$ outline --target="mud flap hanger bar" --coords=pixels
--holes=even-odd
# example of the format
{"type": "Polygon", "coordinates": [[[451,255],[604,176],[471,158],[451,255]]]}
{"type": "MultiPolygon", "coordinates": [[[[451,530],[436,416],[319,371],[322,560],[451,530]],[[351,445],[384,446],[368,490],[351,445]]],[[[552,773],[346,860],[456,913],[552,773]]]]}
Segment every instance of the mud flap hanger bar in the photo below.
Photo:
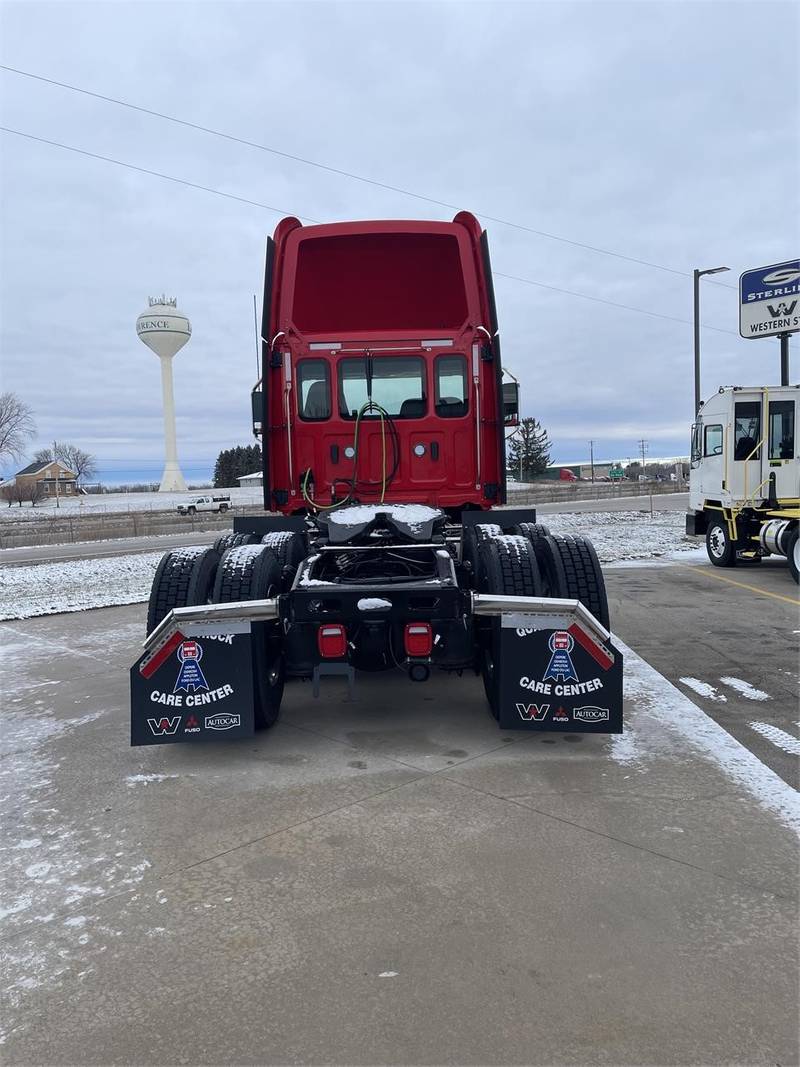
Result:
{"type": "Polygon", "coordinates": [[[279,618],[278,598],[268,598],[262,600],[244,601],[201,605],[172,609],[145,639],[143,646],[146,651],[155,651],[167,642],[177,632],[181,632],[193,625],[217,626],[222,623],[226,626],[218,632],[232,632],[232,628],[237,624],[249,624],[255,622],[273,621],[279,618]]]}
{"type": "Polygon", "coordinates": [[[573,599],[534,597],[472,593],[472,614],[485,616],[516,615],[541,618],[542,629],[562,627],[568,629],[571,622],[595,648],[602,648],[603,655],[609,656],[611,634],[580,601],[573,599]]]}

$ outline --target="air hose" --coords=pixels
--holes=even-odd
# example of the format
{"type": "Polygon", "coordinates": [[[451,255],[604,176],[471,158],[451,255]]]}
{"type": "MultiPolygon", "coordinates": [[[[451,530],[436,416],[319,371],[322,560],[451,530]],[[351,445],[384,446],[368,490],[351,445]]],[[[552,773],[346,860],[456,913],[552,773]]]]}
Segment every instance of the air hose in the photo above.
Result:
{"type": "Polygon", "coordinates": [[[339,508],[352,501],[353,495],[357,490],[358,484],[357,472],[359,456],[359,438],[362,418],[366,415],[374,413],[379,416],[381,423],[381,478],[379,482],[363,481],[362,486],[380,485],[380,503],[384,503],[387,486],[395,476],[399,463],[399,448],[396,429],[389,413],[380,405],[369,399],[358,411],[355,419],[353,447],[354,451],[353,462],[353,473],[348,494],[342,500],[330,505],[323,505],[315,501],[308,491],[308,484],[311,474],[311,467],[307,468],[302,479],[301,490],[303,498],[309,506],[319,511],[327,511],[339,508]],[[395,454],[392,470],[387,475],[387,452],[386,447],[387,425],[392,435],[392,442],[395,454]]]}

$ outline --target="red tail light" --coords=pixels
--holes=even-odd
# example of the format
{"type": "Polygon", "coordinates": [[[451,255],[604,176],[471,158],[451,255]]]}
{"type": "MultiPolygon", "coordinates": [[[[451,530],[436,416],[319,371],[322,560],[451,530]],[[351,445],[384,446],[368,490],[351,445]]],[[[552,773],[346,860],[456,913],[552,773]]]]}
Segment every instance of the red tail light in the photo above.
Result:
{"type": "Polygon", "coordinates": [[[428,623],[409,623],[405,625],[404,638],[404,643],[407,656],[415,658],[421,658],[430,656],[433,645],[432,626],[428,623]]]}
{"type": "Polygon", "coordinates": [[[340,624],[326,624],[319,627],[318,632],[318,649],[322,658],[343,658],[346,654],[347,647],[346,628],[340,624]]]}

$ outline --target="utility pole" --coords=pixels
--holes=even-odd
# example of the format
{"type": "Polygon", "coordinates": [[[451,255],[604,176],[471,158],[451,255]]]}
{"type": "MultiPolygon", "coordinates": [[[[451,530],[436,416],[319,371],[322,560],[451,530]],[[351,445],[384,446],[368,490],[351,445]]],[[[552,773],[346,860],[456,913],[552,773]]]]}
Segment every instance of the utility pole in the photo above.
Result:
{"type": "Polygon", "coordinates": [[[59,462],[56,453],[56,443],[54,440],[53,445],[53,459],[56,466],[56,475],[55,479],[56,493],[56,507],[60,509],[59,490],[59,462]]]}
{"type": "Polygon", "coordinates": [[[643,476],[645,473],[645,465],[646,455],[649,449],[649,444],[647,440],[641,439],[639,442],[639,450],[641,458],[641,472],[643,476]]]}
{"type": "Polygon", "coordinates": [[[783,333],[779,335],[780,339],[781,386],[785,386],[789,385],[789,333],[783,333]]]}
{"type": "Polygon", "coordinates": [[[700,408],[700,284],[700,278],[704,276],[729,271],[728,266],[702,270],[694,269],[693,274],[693,322],[694,344],[694,415],[696,416],[700,408]]]}
{"type": "Polygon", "coordinates": [[[589,443],[590,449],[590,460],[591,478],[591,482],[594,483],[594,466],[593,449],[594,441],[590,439],[589,443]]]}

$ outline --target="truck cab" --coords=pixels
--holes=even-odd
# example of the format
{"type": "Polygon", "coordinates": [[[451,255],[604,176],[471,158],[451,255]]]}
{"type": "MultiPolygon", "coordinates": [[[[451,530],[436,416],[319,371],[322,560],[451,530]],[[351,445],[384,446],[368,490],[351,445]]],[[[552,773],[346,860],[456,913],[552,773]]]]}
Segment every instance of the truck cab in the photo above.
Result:
{"type": "Polygon", "coordinates": [[[450,223],[405,221],[354,222],[305,227],[295,218],[283,219],[268,243],[262,331],[262,376],[253,395],[254,428],[263,441],[265,508],[291,514],[349,503],[416,503],[455,511],[496,506],[506,501],[504,427],[517,421],[516,384],[504,384],[486,235],[472,214],[461,211],[450,223]]]}
{"type": "Polygon", "coordinates": [[[769,553],[790,555],[781,549],[794,547],[800,512],[800,452],[797,433],[800,416],[800,385],[786,386],[723,387],[702,405],[692,429],[689,510],[687,517],[687,534],[706,535],[710,561],[720,566],[730,566],[740,558],[756,558],[769,553]]]}

